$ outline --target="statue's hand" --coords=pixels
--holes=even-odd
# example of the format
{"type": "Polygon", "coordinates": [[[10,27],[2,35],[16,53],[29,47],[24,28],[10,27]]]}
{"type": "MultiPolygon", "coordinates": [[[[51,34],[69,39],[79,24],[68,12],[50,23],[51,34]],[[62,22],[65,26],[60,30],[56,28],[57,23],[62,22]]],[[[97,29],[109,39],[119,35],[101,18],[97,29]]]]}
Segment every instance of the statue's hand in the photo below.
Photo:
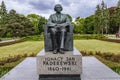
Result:
{"type": "Polygon", "coordinates": [[[57,24],[58,27],[61,27],[61,24],[57,24]]]}
{"type": "Polygon", "coordinates": [[[57,24],[56,27],[57,29],[64,28],[69,24],[64,23],[62,24],[57,24]]]}
{"type": "Polygon", "coordinates": [[[56,27],[58,29],[60,29],[61,25],[59,24],[57,24],[56,27]]]}

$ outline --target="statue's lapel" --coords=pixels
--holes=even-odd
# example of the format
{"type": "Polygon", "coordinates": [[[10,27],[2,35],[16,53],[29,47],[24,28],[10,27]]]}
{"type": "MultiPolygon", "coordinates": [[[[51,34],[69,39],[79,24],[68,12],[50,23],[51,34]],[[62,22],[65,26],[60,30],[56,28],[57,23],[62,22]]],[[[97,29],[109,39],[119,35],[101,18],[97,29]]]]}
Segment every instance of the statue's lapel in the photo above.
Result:
{"type": "Polygon", "coordinates": [[[63,17],[64,18],[62,14],[61,13],[58,17],[57,13],[55,16],[54,14],[54,18],[55,22],[59,23],[63,21],[63,17]]]}
{"type": "Polygon", "coordinates": [[[60,19],[59,19],[61,23],[62,19],[62,13],[60,16],[60,19]]]}
{"type": "Polygon", "coordinates": [[[57,22],[57,15],[54,16],[55,22],[57,22]]]}

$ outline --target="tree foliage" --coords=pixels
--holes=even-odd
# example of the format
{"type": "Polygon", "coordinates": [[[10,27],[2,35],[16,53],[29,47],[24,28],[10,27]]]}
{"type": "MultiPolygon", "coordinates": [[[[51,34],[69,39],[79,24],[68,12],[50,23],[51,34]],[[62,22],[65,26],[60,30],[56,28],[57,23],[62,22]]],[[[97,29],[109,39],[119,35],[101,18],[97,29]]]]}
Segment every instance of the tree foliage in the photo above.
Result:
{"type": "Polygon", "coordinates": [[[35,34],[34,27],[32,26],[34,26],[29,19],[28,19],[24,16],[16,13],[15,9],[14,11],[13,9],[8,12],[7,13],[6,7],[4,3],[4,1],[2,1],[0,9],[0,37],[19,37],[31,35],[35,34]]]}
{"type": "Polygon", "coordinates": [[[90,15],[92,16],[87,17],[84,22],[84,33],[87,34],[93,34],[94,32],[94,15],[90,15]]]}
{"type": "Polygon", "coordinates": [[[115,15],[116,13],[115,17],[116,23],[119,28],[118,31],[120,34],[120,0],[118,2],[117,8],[116,6],[115,15]]]}
{"type": "Polygon", "coordinates": [[[47,21],[44,17],[34,14],[31,14],[27,15],[27,17],[34,25],[35,30],[36,34],[41,34],[43,31],[43,26],[47,21]]]}
{"type": "Polygon", "coordinates": [[[101,10],[100,5],[97,5],[96,9],[97,7],[97,10],[95,12],[95,20],[94,18],[95,22],[94,27],[95,31],[94,29],[95,33],[99,33],[98,34],[100,33],[101,21],[101,10]]]}
{"type": "Polygon", "coordinates": [[[5,24],[7,21],[6,22],[7,14],[6,6],[4,2],[3,0],[0,6],[0,25],[5,24]]]}
{"type": "Polygon", "coordinates": [[[3,32],[1,36],[4,37],[20,37],[24,36],[33,35],[35,33],[34,30],[33,24],[31,23],[29,19],[28,19],[24,16],[19,16],[21,15],[17,14],[15,10],[10,10],[7,16],[7,22],[5,25],[4,23],[3,32]]]}
{"type": "Polygon", "coordinates": [[[103,0],[100,7],[100,5],[97,5],[96,9],[97,8],[95,12],[95,23],[94,25],[95,33],[101,34],[99,33],[103,34],[106,33],[107,35],[109,27],[110,15],[109,17],[110,14],[106,4],[105,4],[103,0]]]}
{"type": "MultiPolygon", "coordinates": [[[[95,14],[89,16],[85,18],[77,17],[74,22],[72,22],[72,18],[68,13],[67,15],[70,20],[71,23],[75,26],[74,29],[74,33],[79,34],[91,34],[95,33],[99,34],[103,34],[107,33],[112,34],[118,32],[120,33],[120,0],[118,1],[118,5],[115,7],[107,8],[107,7],[103,0],[101,5],[97,5],[96,8],[95,14]]],[[[44,18],[46,17],[39,16],[41,15],[33,14],[29,14],[26,16],[22,15],[24,14],[19,14],[14,10],[13,9],[8,12],[5,4],[3,0],[0,6],[0,37],[19,37],[33,35],[38,35],[44,32],[43,29],[43,25],[47,23],[47,19],[44,18]]]]}
{"type": "Polygon", "coordinates": [[[45,19],[45,17],[40,16],[38,26],[38,30],[39,30],[38,34],[42,34],[40,33],[44,32],[43,27],[43,25],[47,23],[47,19],[45,19]]]}
{"type": "Polygon", "coordinates": [[[2,1],[0,9],[0,37],[19,37],[33,35],[39,34],[43,32],[43,28],[42,27],[47,21],[45,18],[36,14],[28,14],[27,17],[22,14],[19,14],[14,10],[13,9],[8,12],[7,13],[6,4],[5,6],[4,1],[2,1]]]}
{"type": "Polygon", "coordinates": [[[78,34],[83,33],[83,29],[84,21],[86,19],[78,17],[75,19],[75,24],[74,33],[78,34]]]}

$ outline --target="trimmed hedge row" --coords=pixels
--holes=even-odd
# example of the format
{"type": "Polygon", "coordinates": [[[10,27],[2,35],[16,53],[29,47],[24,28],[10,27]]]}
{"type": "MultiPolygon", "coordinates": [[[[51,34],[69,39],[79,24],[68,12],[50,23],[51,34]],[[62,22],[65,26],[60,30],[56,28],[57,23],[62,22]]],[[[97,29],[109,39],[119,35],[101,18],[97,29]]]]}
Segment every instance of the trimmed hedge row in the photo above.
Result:
{"type": "MultiPolygon", "coordinates": [[[[99,39],[104,38],[106,37],[100,34],[86,34],[82,35],[84,34],[77,35],[79,34],[74,34],[73,36],[75,40],[84,39],[99,39]]],[[[44,40],[44,36],[42,35],[37,35],[35,36],[29,36],[22,38],[22,40],[27,41],[43,41],[44,40]]]]}
{"type": "Polygon", "coordinates": [[[35,57],[37,55],[33,53],[29,54],[31,55],[26,54],[22,55],[15,55],[13,56],[9,55],[9,57],[5,57],[0,59],[0,65],[5,65],[7,63],[15,62],[23,58],[30,57],[35,57]]]}
{"type": "Polygon", "coordinates": [[[31,55],[26,54],[22,55],[17,55],[6,57],[0,59],[0,77],[1,77],[8,72],[14,67],[21,62],[24,58],[29,57],[35,57],[37,55],[33,53],[29,54],[31,55]]]}
{"type": "Polygon", "coordinates": [[[118,39],[114,39],[102,38],[103,39],[98,39],[104,41],[113,42],[120,43],[120,40],[118,39]]]}
{"type": "Polygon", "coordinates": [[[82,39],[98,39],[105,38],[105,36],[100,34],[91,34],[89,35],[90,34],[86,35],[88,34],[85,35],[80,34],[82,35],[76,35],[75,33],[74,37],[75,41],[77,38],[77,40],[82,39]]]}
{"type": "Polygon", "coordinates": [[[35,36],[31,36],[23,37],[22,40],[27,41],[43,41],[44,39],[44,37],[39,35],[35,36]]]}
{"type": "Polygon", "coordinates": [[[83,56],[87,56],[96,55],[101,57],[107,60],[109,60],[115,62],[120,62],[120,54],[116,54],[108,52],[107,53],[103,53],[99,51],[94,52],[90,51],[79,51],[81,52],[83,56]]]}

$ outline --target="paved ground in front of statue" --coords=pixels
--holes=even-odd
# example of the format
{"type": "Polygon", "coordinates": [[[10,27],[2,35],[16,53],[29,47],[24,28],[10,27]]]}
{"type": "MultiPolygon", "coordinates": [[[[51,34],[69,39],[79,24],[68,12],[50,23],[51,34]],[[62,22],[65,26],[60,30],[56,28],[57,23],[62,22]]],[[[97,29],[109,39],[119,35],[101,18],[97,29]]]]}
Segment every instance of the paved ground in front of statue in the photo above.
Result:
{"type": "MultiPolygon", "coordinates": [[[[83,74],[81,76],[81,80],[120,80],[120,75],[119,75],[113,71],[109,68],[94,57],[83,57],[83,74]]],[[[27,58],[13,69],[1,78],[0,80],[38,80],[38,78],[36,66],[36,57],[30,57],[28,58],[27,58]]]]}

